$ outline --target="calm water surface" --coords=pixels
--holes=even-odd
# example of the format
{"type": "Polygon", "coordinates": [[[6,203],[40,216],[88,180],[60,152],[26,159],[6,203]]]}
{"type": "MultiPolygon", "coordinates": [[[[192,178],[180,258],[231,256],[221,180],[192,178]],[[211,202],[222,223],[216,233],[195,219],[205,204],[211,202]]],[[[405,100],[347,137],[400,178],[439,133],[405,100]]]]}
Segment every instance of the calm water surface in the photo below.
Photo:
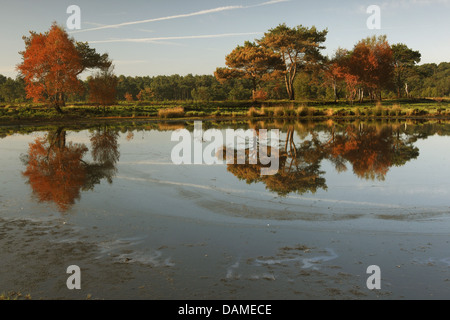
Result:
{"type": "Polygon", "coordinates": [[[262,164],[173,165],[170,153],[177,142],[171,142],[171,134],[178,129],[193,130],[193,123],[130,123],[89,126],[57,126],[37,128],[1,128],[0,151],[0,269],[0,292],[19,291],[29,293],[35,298],[85,298],[88,294],[100,299],[404,299],[450,298],[450,123],[329,123],[245,122],[203,123],[204,128],[231,129],[279,129],[281,133],[280,150],[280,169],[276,175],[260,176],[262,164]],[[71,291],[66,288],[67,267],[74,264],[80,266],[82,273],[82,290],[71,291]],[[366,285],[369,265],[378,265],[381,269],[381,290],[369,290],[366,285]]]}

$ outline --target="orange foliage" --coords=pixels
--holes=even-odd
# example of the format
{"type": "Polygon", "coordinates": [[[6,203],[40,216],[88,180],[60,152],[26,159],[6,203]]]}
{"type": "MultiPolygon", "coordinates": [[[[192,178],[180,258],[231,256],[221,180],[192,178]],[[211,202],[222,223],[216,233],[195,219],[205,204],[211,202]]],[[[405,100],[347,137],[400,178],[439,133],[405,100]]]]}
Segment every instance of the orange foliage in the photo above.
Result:
{"type": "Polygon", "coordinates": [[[54,133],[49,133],[46,137],[36,139],[34,143],[30,143],[26,161],[26,169],[23,173],[31,187],[40,202],[52,202],[56,204],[61,212],[67,211],[80,197],[81,190],[92,190],[102,179],[106,179],[110,184],[117,170],[116,164],[119,160],[120,155],[118,143],[118,132],[105,129],[93,132],[91,136],[92,156],[94,163],[83,162],[83,157],[89,149],[83,144],[66,143],[66,134],[62,127],[54,133]]]}
{"type": "Polygon", "coordinates": [[[80,160],[87,151],[86,146],[81,144],[74,144],[70,143],[64,147],[63,137],[59,136],[54,141],[50,141],[46,138],[37,138],[34,143],[30,144],[28,155],[28,164],[23,175],[27,177],[33,192],[41,202],[55,202],[61,211],[66,211],[80,196],[80,191],[85,182],[86,174],[85,167],[80,160]]]}
{"type": "Polygon", "coordinates": [[[263,101],[268,99],[268,93],[264,90],[261,89],[254,92],[253,96],[253,100],[258,101],[263,101]]]}
{"type": "Polygon", "coordinates": [[[81,58],[74,44],[74,42],[63,29],[53,24],[49,32],[45,34],[31,32],[31,37],[25,38],[26,50],[21,53],[23,57],[23,62],[17,68],[23,76],[26,84],[27,97],[32,99],[36,102],[49,102],[60,112],[60,107],[64,105],[67,94],[79,92],[82,88],[77,76],[83,69],[81,58]]]}
{"type": "Polygon", "coordinates": [[[116,102],[117,86],[118,81],[117,77],[112,74],[112,71],[105,71],[98,74],[89,80],[89,98],[90,102],[103,106],[112,105],[116,102]]]}
{"type": "Polygon", "coordinates": [[[379,132],[374,127],[366,127],[360,130],[350,125],[344,134],[336,136],[334,141],[330,146],[330,153],[334,158],[341,157],[347,160],[352,164],[354,173],[359,177],[368,179],[372,179],[376,178],[382,181],[393,164],[394,151],[393,144],[392,132],[386,129],[379,132]]]}
{"type": "Polygon", "coordinates": [[[124,96],[127,102],[131,102],[134,101],[133,95],[127,92],[124,96]]]}
{"type": "Polygon", "coordinates": [[[383,37],[379,38],[369,38],[359,42],[355,47],[348,62],[348,67],[351,74],[357,77],[361,85],[379,95],[384,88],[389,88],[392,84],[393,73],[394,69],[393,62],[393,52],[387,41],[383,37]]]}

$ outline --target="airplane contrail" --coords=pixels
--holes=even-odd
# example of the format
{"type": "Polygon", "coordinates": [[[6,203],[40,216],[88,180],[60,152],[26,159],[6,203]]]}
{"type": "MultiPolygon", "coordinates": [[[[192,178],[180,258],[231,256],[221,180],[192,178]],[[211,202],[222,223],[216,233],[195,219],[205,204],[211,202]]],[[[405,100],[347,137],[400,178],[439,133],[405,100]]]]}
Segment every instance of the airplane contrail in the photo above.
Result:
{"type": "Polygon", "coordinates": [[[142,38],[135,38],[113,39],[107,40],[89,41],[90,44],[109,43],[125,42],[146,43],[156,42],[166,40],[194,39],[220,38],[227,37],[240,36],[244,36],[262,34],[262,32],[249,32],[245,33],[227,33],[221,34],[203,35],[181,36],[164,37],[142,38]]]}
{"type": "Polygon", "coordinates": [[[265,2],[259,4],[247,6],[240,5],[219,7],[218,8],[203,10],[185,14],[182,14],[150,19],[119,23],[120,24],[114,24],[85,29],[77,30],[69,32],[71,34],[99,30],[118,28],[125,26],[147,23],[161,21],[177,19],[190,17],[215,13],[232,10],[249,8],[267,5],[270,5],[283,2],[289,1],[291,0],[273,0],[265,2]]]}

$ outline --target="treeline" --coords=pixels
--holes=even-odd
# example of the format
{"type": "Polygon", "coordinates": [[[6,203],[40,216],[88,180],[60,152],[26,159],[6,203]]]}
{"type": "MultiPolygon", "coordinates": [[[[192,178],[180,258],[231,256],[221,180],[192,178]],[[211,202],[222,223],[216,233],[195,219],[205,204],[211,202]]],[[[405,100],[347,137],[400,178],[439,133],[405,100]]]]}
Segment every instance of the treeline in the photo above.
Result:
{"type": "Polygon", "coordinates": [[[234,100],[247,100],[251,95],[251,82],[246,79],[235,79],[225,84],[221,84],[213,75],[195,75],[189,74],[185,76],[178,75],[147,77],[126,77],[122,75],[118,77],[117,94],[117,99],[122,100],[157,101],[178,100],[182,101],[191,100],[211,101],[234,100]]]}
{"type": "Polygon", "coordinates": [[[27,101],[26,96],[25,87],[25,83],[23,78],[18,77],[15,79],[9,78],[11,77],[6,77],[0,74],[0,101],[8,103],[16,103],[23,102],[27,101]]]}
{"type": "MultiPolygon", "coordinates": [[[[241,80],[237,79],[226,84],[222,84],[212,75],[195,75],[189,74],[185,76],[176,75],[148,77],[150,76],[138,77],[133,77],[121,75],[117,77],[117,100],[122,101],[188,101],[192,100],[205,101],[220,101],[227,100],[232,101],[243,100],[247,100],[251,97],[252,93],[251,85],[250,81],[245,79],[241,80]]],[[[15,79],[10,78],[0,75],[0,102],[13,103],[27,102],[24,80],[19,77],[15,79]]],[[[84,81],[80,81],[83,88],[82,92],[69,96],[67,102],[89,102],[90,94],[89,81],[93,77],[89,77],[84,81]]]]}
{"type": "MultiPolygon", "coordinates": [[[[212,75],[189,75],[183,76],[177,75],[148,77],[133,77],[121,75],[118,77],[117,94],[117,100],[126,102],[127,98],[131,101],[188,101],[192,100],[203,101],[230,101],[247,100],[252,97],[252,84],[250,79],[235,79],[222,84],[212,75]]],[[[412,73],[406,78],[409,87],[410,97],[416,98],[439,97],[450,97],[450,63],[443,62],[438,65],[433,63],[415,66],[412,73]]],[[[334,100],[334,95],[333,87],[324,85],[322,76],[316,76],[311,72],[304,72],[299,73],[294,82],[294,87],[297,100],[334,100]]],[[[26,97],[24,80],[20,78],[13,79],[0,75],[0,103],[20,103],[29,101],[26,97]]],[[[288,99],[287,94],[284,89],[282,81],[276,81],[261,87],[267,94],[267,99],[288,99]]],[[[81,83],[85,89],[82,93],[69,97],[68,102],[89,102],[89,88],[87,79],[81,83]]],[[[384,90],[383,96],[389,98],[397,97],[395,90],[384,90]]],[[[345,98],[346,94],[344,87],[340,87],[338,93],[339,97],[345,98]]]]}

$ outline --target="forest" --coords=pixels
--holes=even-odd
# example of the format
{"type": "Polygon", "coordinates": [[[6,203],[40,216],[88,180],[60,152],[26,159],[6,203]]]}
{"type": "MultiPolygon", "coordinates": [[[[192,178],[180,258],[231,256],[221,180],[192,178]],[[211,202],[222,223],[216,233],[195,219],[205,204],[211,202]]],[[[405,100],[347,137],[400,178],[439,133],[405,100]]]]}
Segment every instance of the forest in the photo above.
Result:
{"type": "MultiPolygon", "coordinates": [[[[139,101],[221,101],[225,100],[234,101],[251,99],[252,93],[252,85],[249,79],[238,79],[222,84],[212,75],[195,75],[189,74],[184,76],[177,75],[146,77],[133,77],[122,75],[118,76],[117,95],[117,100],[122,101],[130,100],[139,101]]],[[[414,66],[414,72],[406,78],[410,89],[410,96],[414,98],[445,97],[450,97],[450,62],[443,62],[438,65],[433,63],[414,66]]],[[[303,100],[330,100],[334,98],[332,87],[321,85],[320,78],[314,78],[314,74],[307,72],[301,72],[293,83],[296,90],[296,99],[303,100]]],[[[0,101],[9,104],[27,102],[24,80],[20,77],[14,79],[0,75],[0,101]]],[[[282,89],[282,83],[268,84],[263,88],[268,94],[268,99],[287,99],[287,93],[282,89]]],[[[70,97],[70,102],[89,102],[88,80],[84,80],[83,87],[87,89],[81,94],[70,97]]],[[[396,97],[395,90],[385,92],[384,96],[388,98],[396,97]]],[[[340,88],[340,94],[345,98],[345,88],[340,88]]]]}

